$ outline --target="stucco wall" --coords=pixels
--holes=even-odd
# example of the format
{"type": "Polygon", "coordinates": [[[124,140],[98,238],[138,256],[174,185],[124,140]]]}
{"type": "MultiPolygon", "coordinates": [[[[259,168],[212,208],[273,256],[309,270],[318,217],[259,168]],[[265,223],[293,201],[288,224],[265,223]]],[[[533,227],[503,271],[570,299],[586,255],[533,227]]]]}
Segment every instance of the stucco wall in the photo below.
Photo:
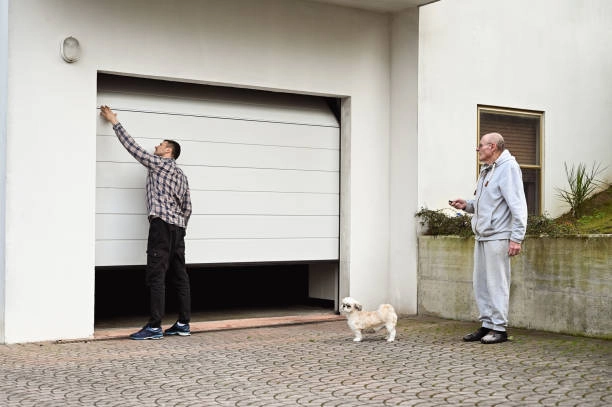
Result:
{"type": "MultiPolygon", "coordinates": [[[[349,293],[369,306],[388,300],[389,272],[390,118],[390,16],[306,1],[270,0],[190,0],[172,3],[165,0],[106,1],[82,0],[17,0],[8,2],[8,36],[9,40],[7,133],[5,317],[3,342],[11,342],[86,337],[93,333],[95,172],[96,75],[98,71],[185,81],[344,97],[350,97],[350,144],[350,150],[342,152],[351,187],[341,199],[350,200],[350,211],[341,233],[350,238],[350,247],[344,247],[342,265],[350,269],[349,293]],[[67,65],[59,56],[59,42],[70,34],[79,39],[83,49],[81,61],[67,65]]],[[[394,127],[395,132],[411,131],[413,123],[399,121],[394,127]]],[[[416,281],[403,280],[405,291],[415,293],[416,281]]],[[[414,79],[414,70],[395,76],[396,80],[414,79]]],[[[401,312],[415,312],[408,304],[401,312]]],[[[407,254],[416,257],[415,246],[407,254]]],[[[393,39],[402,42],[403,32],[393,39]]],[[[400,164],[393,171],[405,171],[400,164]]]]}
{"type": "Polygon", "coordinates": [[[393,84],[391,92],[391,139],[389,155],[390,175],[390,194],[389,207],[390,212],[389,301],[402,313],[415,314],[417,307],[416,277],[417,261],[415,250],[417,242],[414,213],[418,210],[416,198],[417,192],[417,168],[418,158],[416,146],[418,133],[417,104],[418,83],[417,78],[418,64],[414,57],[418,52],[418,9],[411,9],[394,15],[392,19],[391,80],[393,84]]]}
{"type": "MultiPolygon", "coordinates": [[[[564,238],[526,238],[521,255],[512,260],[509,321],[510,327],[518,327],[584,335],[612,337],[612,280],[608,277],[612,266],[612,238],[608,236],[587,236],[564,238]]],[[[474,238],[419,236],[419,276],[418,313],[452,319],[478,321],[478,312],[473,295],[472,282],[474,238]]]]}
{"type": "Polygon", "coordinates": [[[449,198],[470,197],[474,189],[476,173],[477,104],[544,111],[542,209],[554,217],[568,209],[556,195],[555,187],[567,187],[563,163],[573,164],[598,162],[608,167],[604,177],[612,182],[612,163],[610,154],[612,95],[607,84],[612,83],[612,54],[606,38],[612,38],[612,2],[605,0],[577,1],[571,0],[524,0],[502,1],[481,0],[442,1],[420,7],[419,39],[419,205],[434,209],[445,208],[449,198]]]}
{"type": "Polygon", "coordinates": [[[5,195],[6,165],[6,123],[8,102],[7,81],[8,53],[8,3],[4,0],[0,0],[0,343],[4,337],[5,297],[5,195]]]}

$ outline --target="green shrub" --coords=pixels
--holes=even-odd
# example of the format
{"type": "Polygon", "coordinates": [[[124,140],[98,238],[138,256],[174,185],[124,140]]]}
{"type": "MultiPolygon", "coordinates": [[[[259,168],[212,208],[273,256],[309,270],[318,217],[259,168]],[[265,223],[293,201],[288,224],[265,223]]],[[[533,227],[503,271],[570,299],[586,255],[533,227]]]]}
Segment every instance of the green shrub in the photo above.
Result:
{"type": "MultiPolygon", "coordinates": [[[[425,235],[440,236],[455,235],[453,236],[468,237],[473,236],[473,232],[471,228],[471,215],[459,213],[455,216],[450,216],[447,214],[448,210],[431,210],[423,208],[414,215],[420,219],[420,223],[423,227],[422,233],[425,235]]],[[[555,237],[572,235],[576,235],[578,232],[575,224],[569,221],[553,219],[545,215],[530,215],[528,218],[526,236],[548,236],[555,237]]]]}
{"type": "Polygon", "coordinates": [[[579,234],[574,223],[557,219],[553,219],[545,215],[529,215],[527,225],[526,236],[546,236],[555,237],[573,235],[579,234]]]}
{"type": "Polygon", "coordinates": [[[458,213],[456,216],[449,216],[442,210],[429,210],[425,208],[422,208],[415,216],[421,219],[420,223],[423,227],[423,234],[436,236],[439,235],[455,235],[463,237],[468,237],[473,235],[473,232],[471,228],[471,215],[458,213]]]}

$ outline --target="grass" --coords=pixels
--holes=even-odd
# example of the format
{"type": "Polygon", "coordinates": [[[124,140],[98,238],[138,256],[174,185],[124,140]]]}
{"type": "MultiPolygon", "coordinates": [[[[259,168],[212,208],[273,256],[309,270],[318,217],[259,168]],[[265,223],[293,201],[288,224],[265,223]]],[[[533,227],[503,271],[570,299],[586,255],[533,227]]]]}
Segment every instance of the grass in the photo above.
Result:
{"type": "Polygon", "coordinates": [[[582,216],[577,220],[573,218],[571,212],[565,214],[556,219],[556,222],[563,223],[573,223],[579,234],[612,234],[612,187],[608,187],[606,190],[594,195],[585,201],[583,207],[582,216]]]}

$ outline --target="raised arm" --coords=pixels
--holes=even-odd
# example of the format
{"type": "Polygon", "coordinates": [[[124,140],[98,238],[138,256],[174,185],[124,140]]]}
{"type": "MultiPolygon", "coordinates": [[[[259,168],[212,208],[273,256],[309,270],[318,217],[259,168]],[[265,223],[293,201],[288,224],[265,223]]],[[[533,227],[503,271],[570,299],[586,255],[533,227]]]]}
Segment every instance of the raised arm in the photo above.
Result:
{"type": "Polygon", "coordinates": [[[155,155],[148,152],[137,143],[128,133],[117,119],[117,114],[112,111],[108,106],[104,105],[100,109],[100,115],[113,125],[113,129],[119,140],[124,147],[135,159],[148,168],[153,168],[160,164],[161,159],[155,155]]]}

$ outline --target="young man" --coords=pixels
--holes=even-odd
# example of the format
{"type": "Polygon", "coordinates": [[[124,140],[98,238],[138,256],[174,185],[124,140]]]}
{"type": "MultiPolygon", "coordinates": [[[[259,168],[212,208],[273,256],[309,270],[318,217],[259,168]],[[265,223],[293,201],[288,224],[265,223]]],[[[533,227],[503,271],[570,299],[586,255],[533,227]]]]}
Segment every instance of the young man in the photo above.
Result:
{"type": "Polygon", "coordinates": [[[518,255],[526,232],[527,214],[527,207],[522,180],[522,172],[516,160],[505,147],[503,137],[498,133],[488,133],[483,136],[477,149],[480,161],[485,164],[480,173],[474,199],[469,200],[457,199],[449,202],[452,207],[474,214],[472,218],[472,226],[475,236],[473,287],[482,325],[478,330],[463,337],[463,341],[479,341],[486,344],[505,342],[507,338],[507,333],[510,281],[510,257],[518,255]]]}
{"type": "Polygon", "coordinates": [[[173,326],[165,330],[165,335],[190,336],[190,313],[191,309],[190,284],[185,265],[185,230],[192,210],[189,187],[187,178],[175,161],[180,156],[180,145],[172,140],[165,140],[155,147],[154,154],[147,152],[132,138],[118,121],[117,116],[108,106],[101,106],[101,116],[111,123],[120,142],[133,157],[148,169],[146,184],[146,201],[148,217],[150,223],[147,248],[146,284],[149,289],[150,299],[150,318],[147,324],[139,331],[129,336],[134,340],[161,339],[163,335],[161,327],[162,318],[165,310],[165,278],[168,271],[176,289],[179,303],[179,314],[178,319],[173,326]]]}

